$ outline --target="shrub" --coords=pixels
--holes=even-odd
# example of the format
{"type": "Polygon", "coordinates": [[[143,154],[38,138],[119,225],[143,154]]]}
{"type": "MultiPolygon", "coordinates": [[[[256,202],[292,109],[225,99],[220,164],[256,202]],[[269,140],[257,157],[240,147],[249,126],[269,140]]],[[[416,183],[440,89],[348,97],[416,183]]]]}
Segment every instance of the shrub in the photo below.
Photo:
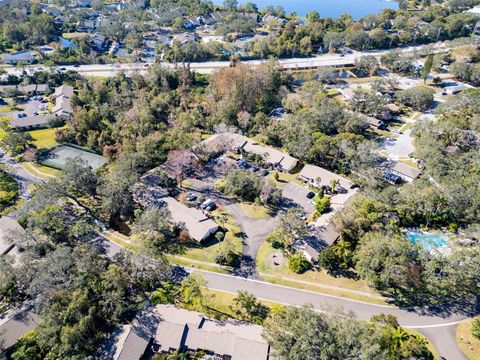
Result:
{"type": "Polygon", "coordinates": [[[298,274],[304,273],[306,271],[310,268],[310,264],[303,254],[299,253],[295,253],[289,258],[288,263],[289,269],[298,274]]]}
{"type": "Polygon", "coordinates": [[[480,317],[475,317],[472,323],[472,327],[471,332],[474,337],[478,339],[480,339],[480,317]]]}
{"type": "Polygon", "coordinates": [[[316,212],[317,216],[319,216],[325,213],[329,210],[330,206],[330,199],[326,197],[323,197],[317,202],[316,207],[316,212]]]}

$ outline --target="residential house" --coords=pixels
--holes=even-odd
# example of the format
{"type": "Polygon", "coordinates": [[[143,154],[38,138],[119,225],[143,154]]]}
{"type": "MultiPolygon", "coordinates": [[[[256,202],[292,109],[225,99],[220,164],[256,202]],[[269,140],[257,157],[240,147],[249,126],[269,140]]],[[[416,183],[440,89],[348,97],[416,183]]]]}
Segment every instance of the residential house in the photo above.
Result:
{"type": "Polygon", "coordinates": [[[57,17],[61,16],[62,15],[62,11],[59,9],[55,7],[53,7],[47,6],[42,9],[43,12],[52,16],[57,17]]]}
{"type": "Polygon", "coordinates": [[[391,172],[394,174],[400,177],[405,181],[407,182],[411,182],[417,178],[418,178],[422,171],[422,170],[417,167],[412,167],[405,164],[401,162],[398,162],[392,167],[391,172]]]}
{"type": "Polygon", "coordinates": [[[90,8],[87,8],[82,11],[82,15],[84,19],[94,19],[98,18],[100,14],[95,10],[90,8]]]}
{"type": "Polygon", "coordinates": [[[4,85],[0,86],[0,95],[4,96],[12,93],[13,92],[17,91],[22,94],[32,96],[30,95],[45,94],[49,89],[48,84],[30,84],[28,85],[19,85],[21,86],[13,85],[4,85]]]}
{"type": "Polygon", "coordinates": [[[371,116],[369,116],[362,114],[357,114],[360,118],[365,119],[369,125],[370,126],[374,128],[380,129],[384,129],[386,128],[386,124],[381,120],[371,116]]]}
{"type": "Polygon", "coordinates": [[[32,96],[30,95],[45,94],[49,89],[48,84],[30,84],[28,85],[18,86],[18,89],[22,94],[32,96]]]}
{"type": "Polygon", "coordinates": [[[92,46],[96,51],[101,52],[105,51],[107,43],[106,38],[106,37],[100,34],[96,33],[93,33],[90,38],[90,42],[92,46]]]}
{"type": "Polygon", "coordinates": [[[6,216],[2,216],[0,219],[0,256],[9,255],[15,255],[18,250],[16,243],[20,238],[25,238],[27,235],[25,231],[16,220],[10,217],[6,216]]]}
{"type": "Polygon", "coordinates": [[[92,33],[94,32],[96,28],[96,24],[94,20],[84,20],[80,22],[78,22],[76,28],[77,32],[81,32],[92,33]]]}
{"type": "Polygon", "coordinates": [[[295,252],[299,252],[303,254],[308,261],[313,264],[318,262],[318,258],[319,254],[328,244],[322,240],[313,235],[308,236],[296,241],[292,244],[292,248],[295,252]]]}
{"type": "Polygon", "coordinates": [[[38,129],[47,127],[49,121],[55,118],[55,114],[50,114],[46,115],[40,115],[28,116],[21,118],[12,118],[10,121],[10,128],[17,130],[27,130],[38,129]]]}
{"type": "Polygon", "coordinates": [[[184,45],[189,42],[194,42],[198,41],[198,37],[196,34],[192,33],[184,33],[174,36],[174,41],[176,41],[182,45],[184,45]]]}
{"type": "Polygon", "coordinates": [[[385,171],[383,176],[384,180],[393,185],[397,185],[402,183],[403,182],[402,178],[391,171],[385,171]]]}
{"type": "Polygon", "coordinates": [[[7,54],[3,54],[2,57],[2,62],[8,64],[15,65],[19,63],[31,63],[35,62],[36,59],[32,52],[33,51],[26,50],[22,50],[24,51],[20,51],[13,53],[7,54]]]}
{"type": "Polygon", "coordinates": [[[33,310],[31,305],[27,305],[20,309],[12,309],[0,314],[0,334],[2,334],[2,342],[0,342],[0,357],[15,345],[21,337],[30,331],[38,327],[40,322],[40,318],[33,310]]]}
{"type": "Polygon", "coordinates": [[[219,230],[219,226],[201,211],[195,208],[191,208],[183,204],[172,197],[166,197],[162,199],[166,205],[167,209],[168,209],[173,222],[178,225],[185,228],[192,239],[200,243],[209,239],[219,230]]]}
{"type": "Polygon", "coordinates": [[[277,17],[277,16],[270,15],[266,15],[262,18],[262,22],[265,24],[278,24],[278,26],[282,26],[288,23],[288,20],[284,18],[277,17]]]}
{"type": "Polygon", "coordinates": [[[55,92],[51,95],[51,99],[55,101],[55,105],[51,112],[56,116],[69,116],[73,113],[73,109],[70,102],[72,97],[74,93],[74,87],[67,85],[63,85],[55,89],[55,92]]]}
{"type": "Polygon", "coordinates": [[[244,151],[245,152],[258,155],[264,158],[265,163],[275,167],[283,171],[290,172],[296,167],[299,161],[295,158],[277,149],[262,145],[242,135],[233,133],[223,133],[219,134],[216,134],[202,142],[202,147],[207,151],[211,153],[218,152],[222,152],[230,150],[236,150],[240,152],[244,151]]]}
{"type": "Polygon", "coordinates": [[[201,211],[195,208],[190,208],[180,202],[174,198],[170,196],[169,191],[163,187],[163,183],[158,175],[153,172],[149,172],[142,176],[141,181],[136,187],[134,191],[134,200],[144,207],[153,206],[160,208],[165,207],[169,211],[172,222],[185,229],[192,239],[200,243],[209,239],[219,230],[219,226],[201,211]]]}
{"type": "Polygon", "coordinates": [[[222,321],[207,318],[201,313],[177,308],[172,305],[159,305],[146,310],[130,325],[124,326],[114,334],[107,344],[97,357],[102,360],[137,360],[141,358],[151,358],[155,354],[168,354],[175,351],[194,353],[200,351],[204,354],[204,359],[261,360],[269,359],[269,346],[267,342],[262,336],[263,329],[261,326],[232,320],[222,321]]]}
{"type": "Polygon", "coordinates": [[[337,205],[344,206],[357,191],[353,182],[346,178],[329,171],[320,167],[312,165],[305,165],[299,173],[299,178],[312,186],[322,189],[328,193],[332,192],[334,194],[330,199],[330,203],[333,205],[337,205]],[[333,185],[335,189],[331,189],[333,185]]]}
{"type": "Polygon", "coordinates": [[[258,21],[259,23],[260,18],[258,14],[256,13],[243,13],[243,17],[244,15],[245,17],[250,19],[257,23],[258,21]]]}
{"type": "Polygon", "coordinates": [[[91,7],[92,3],[92,0],[75,0],[70,3],[70,7],[75,8],[82,8],[91,7]]]}
{"type": "Polygon", "coordinates": [[[216,22],[221,22],[224,18],[223,14],[219,12],[214,12],[210,14],[211,21],[216,22]]]}
{"type": "Polygon", "coordinates": [[[197,18],[193,17],[189,17],[191,18],[186,18],[183,25],[185,29],[190,30],[192,30],[200,26],[201,24],[197,18]]]}

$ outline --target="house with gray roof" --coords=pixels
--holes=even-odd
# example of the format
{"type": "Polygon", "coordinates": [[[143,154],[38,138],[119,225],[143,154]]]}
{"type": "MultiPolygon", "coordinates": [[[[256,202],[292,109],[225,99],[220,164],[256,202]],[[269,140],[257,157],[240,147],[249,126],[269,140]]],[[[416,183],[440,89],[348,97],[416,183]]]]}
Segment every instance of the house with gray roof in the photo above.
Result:
{"type": "Polygon", "coordinates": [[[27,130],[38,129],[47,127],[49,120],[55,118],[55,114],[49,114],[45,115],[38,115],[28,116],[20,118],[14,118],[10,120],[10,128],[17,130],[27,130]]]}
{"type": "Polygon", "coordinates": [[[2,216],[0,219],[0,256],[9,255],[15,256],[18,249],[16,244],[19,239],[23,239],[27,236],[26,232],[15,219],[7,216],[2,216]]]}
{"type": "Polygon", "coordinates": [[[55,100],[55,105],[53,109],[52,108],[52,113],[56,116],[69,116],[73,113],[73,109],[70,103],[72,97],[74,93],[74,87],[67,85],[63,85],[56,88],[54,93],[51,96],[52,99],[55,100]]]}
{"type": "Polygon", "coordinates": [[[221,321],[208,318],[201,313],[177,308],[173,305],[158,305],[142,312],[132,325],[126,325],[114,333],[97,357],[102,360],[137,360],[141,358],[152,358],[155,354],[162,355],[177,351],[194,353],[202,350],[205,359],[260,360],[269,360],[269,345],[262,335],[263,328],[261,326],[233,320],[221,321]]]}
{"type": "Polygon", "coordinates": [[[20,51],[13,53],[7,54],[3,54],[2,57],[2,62],[6,64],[17,65],[15,64],[22,63],[32,63],[36,60],[34,55],[33,55],[31,51],[27,50],[22,50],[24,51],[20,51]]]}
{"type": "Polygon", "coordinates": [[[327,189],[331,192],[331,187],[335,182],[335,188],[332,195],[329,202],[333,205],[337,205],[344,206],[357,191],[352,181],[325,169],[314,165],[306,164],[299,173],[299,178],[312,186],[319,188],[327,189]]]}
{"type": "Polygon", "coordinates": [[[228,132],[213,135],[209,138],[203,141],[201,147],[208,152],[222,152],[235,149],[239,151],[243,151],[263,157],[266,163],[274,166],[283,171],[289,172],[295,168],[299,162],[297,159],[279,150],[272,147],[262,145],[255,141],[240,134],[228,132]]]}
{"type": "Polygon", "coordinates": [[[405,181],[407,182],[411,182],[420,176],[422,170],[417,167],[412,167],[401,162],[400,162],[395,163],[395,164],[391,170],[393,174],[394,174],[400,177],[405,181]]]}
{"type": "Polygon", "coordinates": [[[195,208],[191,208],[185,205],[170,195],[168,189],[164,188],[159,176],[152,172],[149,172],[142,176],[140,183],[135,185],[133,197],[135,202],[145,207],[153,206],[160,208],[164,207],[168,210],[172,222],[178,226],[184,228],[188,233],[190,238],[200,243],[209,239],[219,230],[219,226],[210,218],[201,211],[195,208]]]}
{"type": "Polygon", "coordinates": [[[4,358],[1,356],[14,346],[20,338],[30,331],[38,327],[40,322],[40,318],[33,310],[31,306],[27,305],[21,309],[12,309],[0,314],[0,334],[2,334],[2,342],[0,342],[0,358],[4,358]]]}

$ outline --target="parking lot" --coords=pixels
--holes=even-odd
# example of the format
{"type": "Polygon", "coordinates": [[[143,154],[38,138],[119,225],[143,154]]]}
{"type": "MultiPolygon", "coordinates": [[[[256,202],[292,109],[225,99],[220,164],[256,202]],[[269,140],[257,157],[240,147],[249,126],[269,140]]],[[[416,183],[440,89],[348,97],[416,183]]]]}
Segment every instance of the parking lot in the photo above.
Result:
{"type": "Polygon", "coordinates": [[[45,115],[49,113],[48,108],[48,100],[44,97],[40,98],[43,100],[34,99],[31,97],[25,102],[21,102],[17,104],[23,109],[20,110],[7,112],[0,114],[3,116],[9,116],[12,118],[41,115],[45,115]]]}
{"type": "Polygon", "coordinates": [[[294,183],[290,182],[281,187],[283,197],[292,201],[305,210],[306,213],[309,214],[314,210],[314,206],[308,203],[312,200],[307,198],[307,194],[311,191],[307,188],[294,183]]]}

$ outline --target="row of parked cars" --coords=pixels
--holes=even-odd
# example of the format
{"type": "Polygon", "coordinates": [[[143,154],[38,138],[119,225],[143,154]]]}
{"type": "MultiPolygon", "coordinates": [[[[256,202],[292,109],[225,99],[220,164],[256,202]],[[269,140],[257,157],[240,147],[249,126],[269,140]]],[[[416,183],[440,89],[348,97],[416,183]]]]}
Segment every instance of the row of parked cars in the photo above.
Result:
{"type": "Polygon", "coordinates": [[[250,169],[253,172],[261,172],[259,173],[263,176],[267,176],[269,175],[269,171],[265,169],[261,169],[261,168],[255,165],[250,164],[249,162],[244,159],[237,159],[237,164],[239,167],[240,168],[246,170],[250,169]]]}

